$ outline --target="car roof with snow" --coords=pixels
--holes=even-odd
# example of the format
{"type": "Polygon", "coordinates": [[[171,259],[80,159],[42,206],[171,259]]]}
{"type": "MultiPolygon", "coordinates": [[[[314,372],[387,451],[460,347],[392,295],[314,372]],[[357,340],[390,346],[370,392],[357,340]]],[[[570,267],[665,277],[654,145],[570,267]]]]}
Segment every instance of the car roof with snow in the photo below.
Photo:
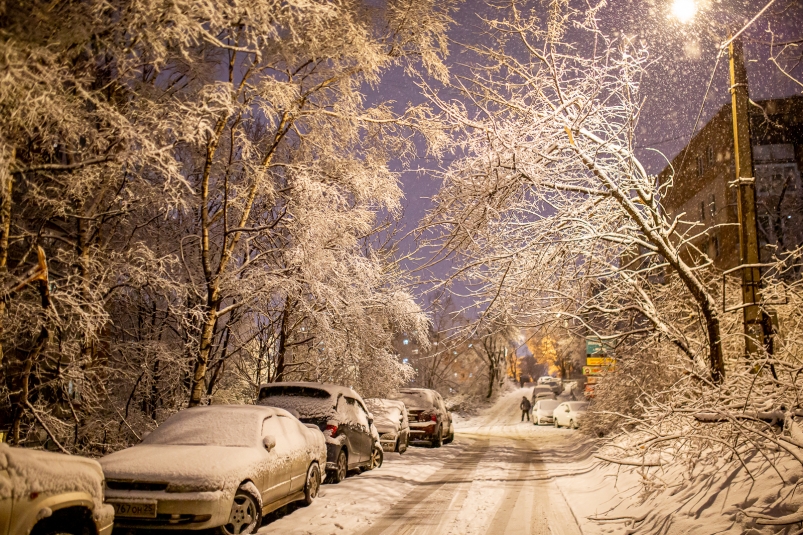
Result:
{"type": "Polygon", "coordinates": [[[301,392],[304,392],[306,388],[311,396],[316,397],[316,391],[328,393],[330,397],[335,397],[339,394],[345,395],[363,401],[362,397],[352,388],[339,385],[323,383],[309,382],[280,382],[278,383],[267,383],[260,385],[260,399],[263,389],[270,389],[274,391],[278,391],[286,387],[288,391],[294,391],[294,395],[305,395],[301,392]]]}

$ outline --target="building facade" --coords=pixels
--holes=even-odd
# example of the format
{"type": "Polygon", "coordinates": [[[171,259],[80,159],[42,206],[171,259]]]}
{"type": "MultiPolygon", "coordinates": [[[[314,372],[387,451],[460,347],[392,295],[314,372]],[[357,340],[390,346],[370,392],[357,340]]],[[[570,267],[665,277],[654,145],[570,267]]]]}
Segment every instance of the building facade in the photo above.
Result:
{"type": "MultiPolygon", "coordinates": [[[[659,175],[660,184],[666,188],[662,197],[663,207],[670,218],[683,214],[680,219],[687,223],[680,226],[691,239],[685,253],[695,257],[706,255],[716,267],[725,270],[739,265],[739,243],[737,193],[732,184],[735,178],[733,127],[731,108],[729,104],[722,107],[690,142],[659,175]]],[[[756,205],[761,262],[769,262],[777,254],[803,245],[803,190],[799,171],[803,166],[803,97],[795,97],[760,101],[750,106],[749,114],[756,186],[756,205]]]]}

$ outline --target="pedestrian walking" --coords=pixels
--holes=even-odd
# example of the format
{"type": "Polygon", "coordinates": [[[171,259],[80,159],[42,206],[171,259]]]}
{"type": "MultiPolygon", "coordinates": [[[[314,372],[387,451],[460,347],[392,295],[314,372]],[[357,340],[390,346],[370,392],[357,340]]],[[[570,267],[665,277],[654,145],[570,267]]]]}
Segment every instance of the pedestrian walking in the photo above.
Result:
{"type": "Polygon", "coordinates": [[[529,415],[531,408],[531,404],[527,397],[523,396],[520,406],[522,413],[521,421],[523,422],[526,416],[528,422],[531,420],[529,415]]]}

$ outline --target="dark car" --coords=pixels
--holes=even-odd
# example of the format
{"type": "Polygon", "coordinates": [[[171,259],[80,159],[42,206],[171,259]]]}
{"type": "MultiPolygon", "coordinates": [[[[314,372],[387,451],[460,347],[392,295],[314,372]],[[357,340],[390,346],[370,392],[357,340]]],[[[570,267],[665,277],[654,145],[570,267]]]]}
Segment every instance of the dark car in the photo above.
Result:
{"type": "Polygon", "coordinates": [[[407,408],[407,412],[410,430],[410,442],[415,443],[425,442],[434,447],[439,447],[444,443],[450,443],[454,438],[454,431],[451,414],[446,410],[444,402],[440,394],[434,390],[419,388],[404,388],[390,398],[403,402],[407,408]]]}
{"type": "Polygon", "coordinates": [[[352,389],[336,385],[306,382],[290,382],[261,385],[257,403],[286,409],[303,423],[315,425],[324,433],[327,449],[326,469],[328,482],[337,483],[345,479],[348,470],[357,469],[371,470],[376,464],[376,454],[375,441],[372,435],[369,413],[361,396],[352,389]]]}

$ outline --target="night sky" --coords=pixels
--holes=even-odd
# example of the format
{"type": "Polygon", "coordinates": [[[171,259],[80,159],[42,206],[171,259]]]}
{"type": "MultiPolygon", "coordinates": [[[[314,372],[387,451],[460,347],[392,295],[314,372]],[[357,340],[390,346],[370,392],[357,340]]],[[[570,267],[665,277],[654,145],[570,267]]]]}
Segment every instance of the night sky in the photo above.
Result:
{"type": "MultiPolygon", "coordinates": [[[[768,1],[740,0],[702,0],[696,2],[698,10],[693,20],[684,24],[672,16],[672,0],[627,1],[613,0],[600,12],[600,28],[610,36],[625,35],[645,42],[653,61],[642,84],[641,94],[645,101],[637,133],[638,155],[649,172],[658,174],[691,138],[693,126],[702,106],[702,113],[697,130],[722,106],[729,102],[727,54],[722,55],[712,79],[719,44],[732,32],[740,30],[766,5],[768,1]],[[703,104],[709,80],[711,87],[703,104]]],[[[777,0],[742,34],[747,62],[750,95],[753,100],[782,97],[803,93],[803,87],[794,83],[769,61],[771,29],[776,42],[803,39],[803,0],[777,0]]],[[[429,198],[437,192],[439,184],[434,169],[449,165],[450,159],[437,160],[423,156],[412,164],[417,171],[405,171],[402,177],[406,208],[401,227],[406,231],[414,230],[430,205],[429,198]]],[[[480,18],[494,12],[483,0],[466,0],[455,15],[456,24],[450,32],[451,46],[447,63],[454,72],[466,72],[463,64],[472,62],[471,53],[461,49],[460,43],[483,42],[483,27],[480,18]]],[[[423,98],[413,80],[399,69],[388,73],[381,84],[367,95],[369,101],[392,100],[399,104],[423,102],[423,98]]],[[[437,279],[449,272],[449,265],[437,267],[429,276],[437,279]]],[[[790,48],[799,58],[803,53],[803,42],[790,48]]],[[[797,65],[792,72],[803,80],[803,65],[797,65]]],[[[403,241],[403,249],[409,250],[414,244],[410,238],[403,241]]],[[[570,30],[564,40],[572,41],[573,36],[570,30]]],[[[586,5],[574,2],[575,7],[586,5]]]]}

